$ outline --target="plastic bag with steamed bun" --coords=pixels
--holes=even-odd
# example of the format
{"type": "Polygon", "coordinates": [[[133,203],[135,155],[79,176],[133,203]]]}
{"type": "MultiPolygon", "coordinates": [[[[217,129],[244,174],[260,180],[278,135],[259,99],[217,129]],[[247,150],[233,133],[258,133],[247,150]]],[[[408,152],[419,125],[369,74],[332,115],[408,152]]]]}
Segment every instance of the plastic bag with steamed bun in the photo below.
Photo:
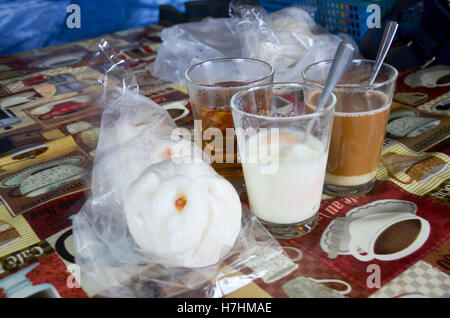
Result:
{"type": "Polygon", "coordinates": [[[73,220],[75,259],[81,270],[81,286],[88,294],[115,297],[167,297],[194,292],[196,296],[219,297],[245,285],[264,274],[260,271],[245,275],[241,272],[246,263],[238,256],[245,251],[248,256],[260,246],[271,252],[263,256],[252,255],[252,262],[263,257],[266,262],[284,252],[279,245],[252,215],[244,212],[238,195],[232,185],[218,174],[203,158],[202,150],[189,140],[175,138],[174,130],[176,126],[167,111],[149,99],[139,94],[133,80],[131,89],[128,81],[133,78],[126,67],[114,56],[113,50],[103,41],[99,47],[111,64],[106,69],[114,69],[115,78],[122,71],[124,87],[114,86],[106,73],[104,92],[97,101],[97,105],[104,108],[92,176],[91,196],[73,220]]]}

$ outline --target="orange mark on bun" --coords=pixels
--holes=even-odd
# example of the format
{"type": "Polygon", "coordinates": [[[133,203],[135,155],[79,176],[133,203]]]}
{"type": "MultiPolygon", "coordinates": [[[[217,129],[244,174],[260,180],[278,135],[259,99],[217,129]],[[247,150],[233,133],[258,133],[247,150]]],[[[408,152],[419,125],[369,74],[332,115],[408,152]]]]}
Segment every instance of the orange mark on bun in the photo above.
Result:
{"type": "Polygon", "coordinates": [[[173,153],[171,149],[172,148],[167,148],[164,155],[165,155],[165,159],[169,159],[172,158],[173,153]]]}
{"type": "Polygon", "coordinates": [[[187,200],[185,196],[186,195],[182,195],[176,199],[175,202],[175,206],[178,211],[181,212],[187,203],[187,200]]]}

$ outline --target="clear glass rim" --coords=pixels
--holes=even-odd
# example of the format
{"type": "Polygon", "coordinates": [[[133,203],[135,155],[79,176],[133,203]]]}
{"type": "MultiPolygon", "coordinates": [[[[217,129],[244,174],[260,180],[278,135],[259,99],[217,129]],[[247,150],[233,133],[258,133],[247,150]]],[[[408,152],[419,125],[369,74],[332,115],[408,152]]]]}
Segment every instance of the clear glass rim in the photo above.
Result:
{"type": "MultiPolygon", "coordinates": [[[[194,80],[188,75],[190,71],[200,66],[208,64],[219,63],[223,62],[240,60],[243,61],[250,61],[260,63],[265,65],[269,67],[270,71],[267,75],[256,80],[250,81],[242,85],[243,87],[257,83],[265,80],[273,76],[275,72],[275,70],[273,66],[265,61],[253,58],[233,57],[227,58],[220,58],[203,61],[195,64],[189,67],[185,72],[185,79],[191,83],[199,86],[223,88],[223,87],[219,85],[200,82],[194,80]]],[[[232,87],[240,87],[238,85],[232,87]]]]}
{"type": "MultiPolygon", "coordinates": [[[[351,89],[372,89],[381,87],[389,84],[396,80],[398,76],[398,72],[396,68],[386,63],[383,63],[382,66],[388,68],[392,73],[388,80],[381,82],[377,82],[371,85],[367,84],[340,84],[336,85],[336,88],[351,89]]],[[[323,60],[306,66],[302,72],[303,79],[322,87],[325,84],[312,79],[306,74],[308,70],[321,65],[327,64],[331,64],[333,60],[323,60]]],[[[350,62],[354,63],[356,62],[363,63],[361,62],[375,64],[375,60],[365,59],[354,59],[350,62]]]]}
{"type": "Polygon", "coordinates": [[[330,104],[325,107],[319,112],[315,112],[308,114],[284,117],[276,117],[253,114],[242,110],[238,108],[236,104],[236,100],[245,94],[255,90],[260,89],[268,88],[278,86],[278,87],[295,88],[299,88],[303,90],[306,87],[315,88],[313,89],[322,90],[323,88],[319,86],[307,83],[295,82],[274,82],[274,83],[259,85],[255,86],[242,90],[238,92],[233,95],[230,101],[230,107],[232,111],[248,117],[249,117],[271,121],[289,121],[299,119],[308,119],[322,116],[323,114],[328,112],[333,111],[336,104],[337,98],[333,92],[331,95],[332,100],[330,104]]]}

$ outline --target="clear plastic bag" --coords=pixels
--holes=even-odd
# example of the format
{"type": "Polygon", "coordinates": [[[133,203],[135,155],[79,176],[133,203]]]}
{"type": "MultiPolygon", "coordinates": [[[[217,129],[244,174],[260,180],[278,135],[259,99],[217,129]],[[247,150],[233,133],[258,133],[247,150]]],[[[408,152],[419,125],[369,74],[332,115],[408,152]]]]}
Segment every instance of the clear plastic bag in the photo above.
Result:
{"type": "Polygon", "coordinates": [[[245,5],[233,0],[230,4],[230,18],[215,19],[211,18],[206,18],[200,22],[186,23],[167,28],[162,31],[162,45],[158,51],[156,59],[150,70],[154,76],[184,85],[184,73],[187,68],[196,63],[216,58],[233,57],[244,57],[255,58],[266,61],[275,68],[275,81],[301,81],[301,71],[308,65],[318,61],[332,59],[340,41],[345,40],[353,45],[355,49],[355,56],[359,56],[357,43],[347,34],[332,35],[319,25],[315,23],[314,19],[303,9],[293,6],[268,14],[262,7],[245,5]]]}
{"type": "MultiPolygon", "coordinates": [[[[240,38],[242,56],[264,60],[275,67],[275,81],[300,81],[302,71],[308,65],[323,60],[332,59],[339,43],[344,40],[352,44],[357,52],[357,45],[351,37],[345,34],[333,35],[316,23],[308,12],[297,6],[290,6],[278,11],[268,14],[263,8],[245,5],[233,0],[230,5],[230,14],[236,26],[236,31],[240,38]]],[[[359,53],[355,52],[355,56],[359,53]]]]}
{"type": "MultiPolygon", "coordinates": [[[[106,56],[106,76],[100,80],[105,87],[96,104],[104,108],[92,176],[91,196],[73,220],[73,229],[75,260],[81,271],[81,286],[88,294],[109,297],[171,297],[176,296],[221,297],[259,278],[270,276],[273,271],[279,272],[280,268],[273,268],[273,264],[281,262],[292,269],[292,264],[279,244],[247,209],[243,206],[239,230],[232,246],[221,245],[219,252],[214,249],[217,237],[225,235],[227,228],[211,221],[212,228],[199,229],[206,237],[213,238],[201,246],[196,246],[196,250],[215,251],[208,254],[219,257],[216,262],[199,267],[193,266],[200,263],[188,253],[181,257],[163,253],[149,252],[142,243],[142,232],[153,234],[159,231],[159,226],[164,229],[164,223],[158,223],[158,218],[151,220],[156,224],[140,223],[127,210],[131,195],[136,196],[146,203],[147,188],[136,188],[143,176],[153,169],[159,170],[161,178],[182,162],[173,160],[186,158],[184,151],[201,151],[189,141],[173,139],[176,126],[167,111],[146,97],[139,95],[133,75],[122,61],[115,56],[112,50],[104,40],[100,45],[101,51],[99,55],[106,56]],[[171,159],[159,158],[158,145],[167,142],[184,146],[178,149],[181,156],[171,155],[171,159]],[[115,86],[117,79],[122,79],[122,86],[115,86]],[[145,195],[139,197],[141,189],[145,195]],[[115,80],[110,80],[113,73],[115,80]]],[[[180,231],[173,233],[168,232],[155,238],[159,242],[175,242],[182,245],[190,241],[172,240],[173,235],[178,235],[180,231]]],[[[162,191],[164,185],[162,181],[155,191],[162,191]]],[[[164,192],[157,192],[162,194],[153,200],[164,198],[164,192]]],[[[215,206],[211,205],[208,209],[219,209],[217,202],[215,206]]],[[[190,223],[201,222],[191,218],[190,223]]],[[[226,206],[227,202],[219,202],[221,206],[226,206]]],[[[201,164],[212,168],[202,160],[201,164]]],[[[155,207],[149,203],[148,209],[155,207]]],[[[223,185],[224,179],[217,183],[223,185]]],[[[185,163],[192,166],[197,163],[185,163]]],[[[167,245],[168,251],[173,247],[167,245]]]]}
{"type": "Polygon", "coordinates": [[[241,55],[238,35],[235,32],[235,27],[233,21],[228,18],[209,18],[209,17],[197,22],[193,22],[180,24],[163,29],[161,33],[161,38],[163,42],[158,50],[157,57],[150,70],[154,76],[176,83],[184,84],[184,73],[187,68],[192,65],[209,59],[231,57],[237,57],[241,55]]]}

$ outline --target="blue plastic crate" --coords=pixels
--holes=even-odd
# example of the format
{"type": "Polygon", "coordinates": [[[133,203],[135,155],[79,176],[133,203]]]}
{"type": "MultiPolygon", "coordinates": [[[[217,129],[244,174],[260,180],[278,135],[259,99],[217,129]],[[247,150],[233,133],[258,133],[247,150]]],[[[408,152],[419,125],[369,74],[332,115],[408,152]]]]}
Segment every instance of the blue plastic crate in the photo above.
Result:
{"type": "MultiPolygon", "coordinates": [[[[371,4],[376,4],[380,6],[381,18],[396,2],[396,0],[366,1],[336,0],[338,1],[312,0],[260,0],[260,5],[269,12],[276,11],[292,5],[300,7],[310,13],[314,18],[317,23],[325,27],[330,33],[348,33],[359,44],[362,39],[369,28],[367,24],[367,19],[373,12],[367,12],[367,6],[371,4]]],[[[419,4],[410,9],[404,16],[410,20],[415,22],[411,24],[411,29],[418,24],[418,13],[422,7],[419,1],[419,4]]]]}

